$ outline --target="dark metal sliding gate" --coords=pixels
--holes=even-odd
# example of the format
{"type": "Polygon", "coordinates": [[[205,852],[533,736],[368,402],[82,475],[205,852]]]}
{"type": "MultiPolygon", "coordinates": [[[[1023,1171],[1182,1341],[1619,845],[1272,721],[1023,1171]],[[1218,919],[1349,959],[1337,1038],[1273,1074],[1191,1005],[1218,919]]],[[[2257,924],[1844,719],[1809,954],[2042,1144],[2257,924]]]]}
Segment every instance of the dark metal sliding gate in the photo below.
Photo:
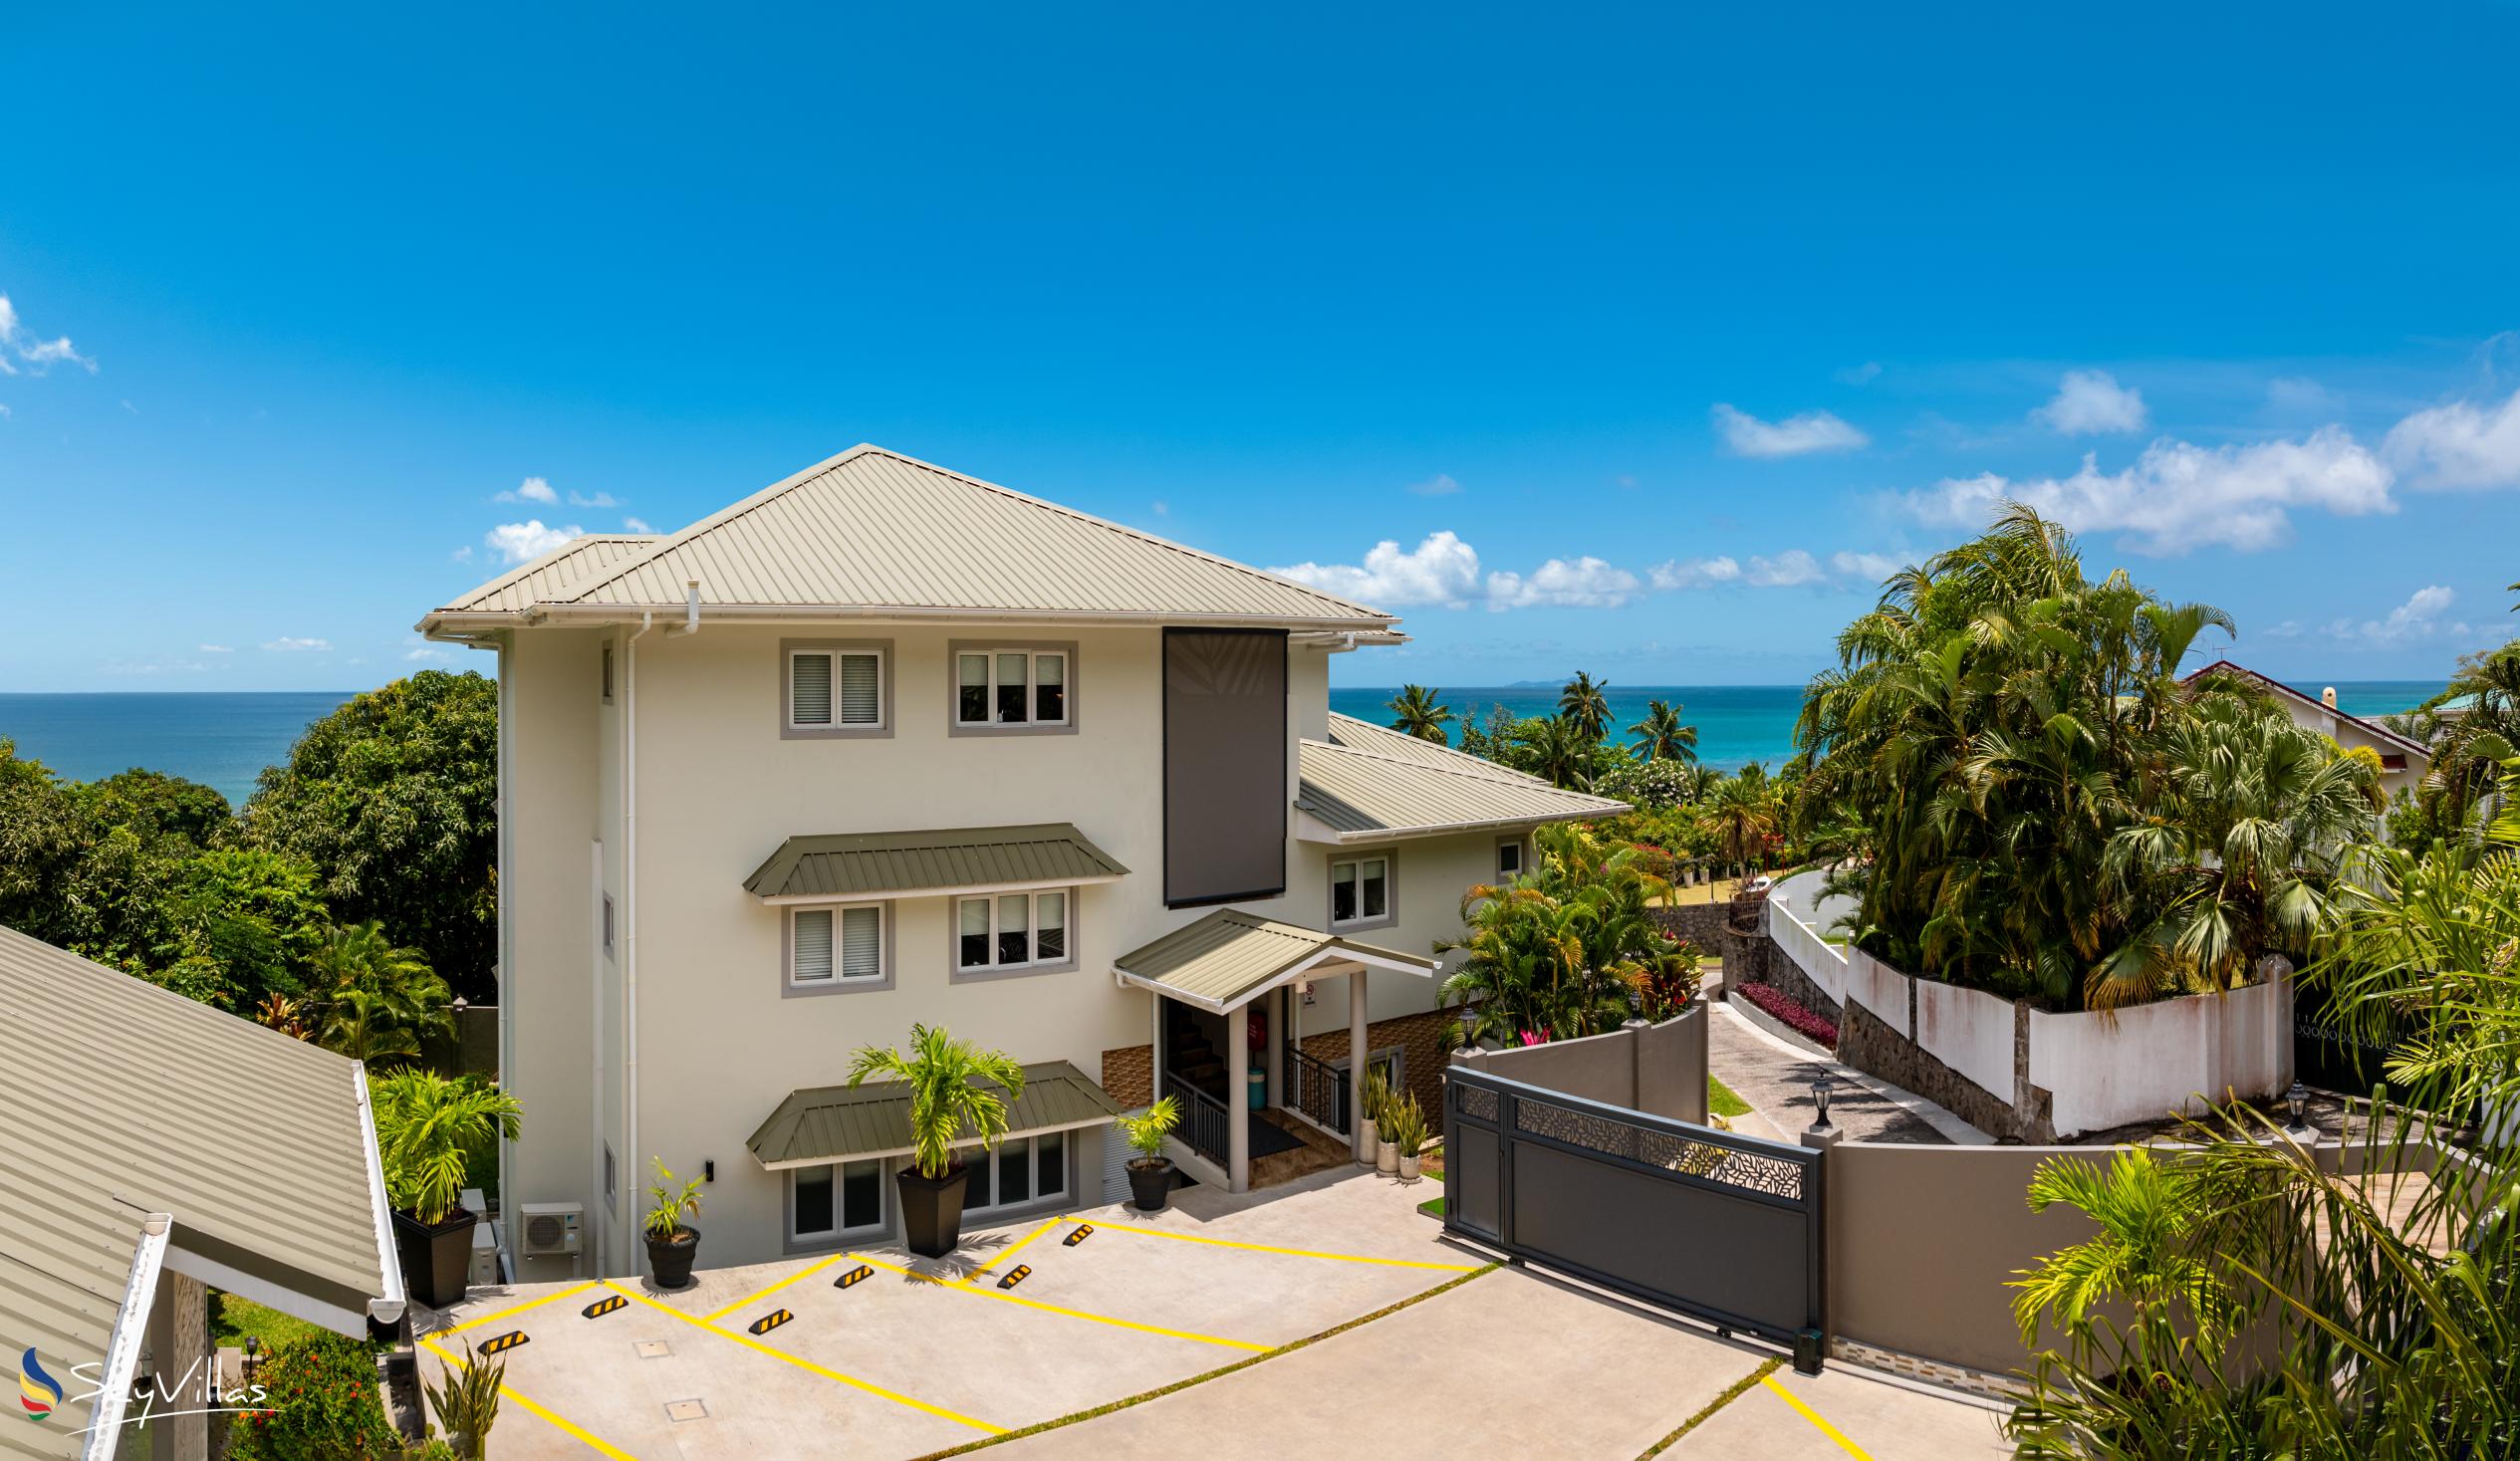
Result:
{"type": "Polygon", "coordinates": [[[1445,1227],[1451,1234],[1633,1297],[1794,1348],[1797,1367],[1816,1372],[1825,1349],[1822,1152],[1628,1109],[1454,1067],[1444,1073],[1445,1227]]]}

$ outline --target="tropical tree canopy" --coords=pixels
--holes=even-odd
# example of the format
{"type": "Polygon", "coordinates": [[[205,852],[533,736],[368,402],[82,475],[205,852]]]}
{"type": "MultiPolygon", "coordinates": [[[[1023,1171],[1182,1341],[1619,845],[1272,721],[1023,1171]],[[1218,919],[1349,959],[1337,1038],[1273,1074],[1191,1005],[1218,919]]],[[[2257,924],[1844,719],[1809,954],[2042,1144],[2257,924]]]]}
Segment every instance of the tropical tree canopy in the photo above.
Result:
{"type": "Polygon", "coordinates": [[[1437,701],[1441,692],[1411,683],[1403,685],[1397,695],[1386,704],[1393,718],[1389,728],[1416,738],[1440,744],[1448,743],[1447,725],[1454,719],[1454,711],[1437,701]]]}
{"type": "Polygon", "coordinates": [[[1465,1023],[1472,1037],[1504,1041],[1578,1037],[1611,1031],[1641,1010],[1656,1017],[1694,995],[1700,956],[1687,942],[1663,931],[1649,912],[1649,903],[1668,895],[1669,885],[1645,870],[1646,852],[1637,848],[1608,849],[1587,827],[1557,824],[1536,830],[1534,865],[1510,883],[1474,886],[1463,899],[1464,938],[1438,944],[1438,952],[1459,948],[1468,956],[1442,986],[1446,1002],[1465,1007],[1465,1023]]]}
{"type": "Polygon", "coordinates": [[[1698,736],[1696,727],[1681,723],[1680,715],[1684,707],[1654,699],[1649,701],[1644,718],[1635,727],[1633,747],[1637,755],[1647,761],[1695,761],[1698,736]]]}
{"type": "Polygon", "coordinates": [[[1606,737],[1610,716],[1605,693],[1608,683],[1594,681],[1588,672],[1580,671],[1562,689],[1559,704],[1559,717],[1573,723],[1588,740],[1598,742],[1606,737]]]}
{"type": "Polygon", "coordinates": [[[2120,572],[2089,579],[2072,537],[2028,508],[2008,504],[1988,533],[1889,579],[1878,606],[1841,632],[1838,664],[1812,681],[1796,730],[1807,808],[1803,821],[1844,820],[1873,860],[1842,869],[1839,881],[1860,899],[1853,932],[1867,949],[1906,970],[2070,1009],[2234,982],[2266,952],[2305,954],[2348,847],[2377,836],[2368,783],[2329,741],[2293,732],[2283,710],[2236,683],[2181,684],[2177,670],[2204,630],[2231,622],[2210,605],[2167,605],[2120,572]],[[2206,875],[2206,862],[2235,852],[2247,866],[2206,875]]]}

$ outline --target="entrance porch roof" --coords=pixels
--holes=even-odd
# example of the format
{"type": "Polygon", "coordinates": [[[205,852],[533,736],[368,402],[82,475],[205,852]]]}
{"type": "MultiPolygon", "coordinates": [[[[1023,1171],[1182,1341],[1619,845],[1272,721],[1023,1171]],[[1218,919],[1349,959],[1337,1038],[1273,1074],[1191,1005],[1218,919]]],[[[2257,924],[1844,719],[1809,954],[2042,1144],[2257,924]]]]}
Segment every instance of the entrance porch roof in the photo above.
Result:
{"type": "Polygon", "coordinates": [[[1307,975],[1329,976],[1369,968],[1432,977],[1434,961],[1227,908],[1217,910],[1119,958],[1114,965],[1121,980],[1215,1013],[1228,1013],[1274,988],[1307,975]]]}

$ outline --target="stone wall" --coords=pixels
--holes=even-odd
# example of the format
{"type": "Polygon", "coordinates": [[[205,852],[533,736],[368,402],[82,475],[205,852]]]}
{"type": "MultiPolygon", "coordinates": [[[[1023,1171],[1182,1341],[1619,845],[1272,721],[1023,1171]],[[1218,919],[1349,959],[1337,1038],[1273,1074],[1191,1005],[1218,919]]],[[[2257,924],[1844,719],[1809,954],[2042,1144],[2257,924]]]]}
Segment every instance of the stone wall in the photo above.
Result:
{"type": "Polygon", "coordinates": [[[1102,1056],[1100,1084],[1107,1095],[1127,1108],[1136,1109],[1152,1102],[1152,1048],[1150,1043],[1105,1051],[1102,1056]]]}
{"type": "MultiPolygon", "coordinates": [[[[1840,1020],[1840,1043],[1837,1054],[1842,1063],[1939,1104],[1989,1135],[2037,1144],[2053,1142],[2056,1134],[2047,1118],[2047,1093],[2035,1091],[2026,1110],[1975,1084],[1919,1047],[1860,1003],[1847,1003],[1840,1020]]],[[[2015,1024],[2026,1038],[2026,1021],[2015,1024]]]]}
{"type": "Polygon", "coordinates": [[[1648,910],[1658,926],[1687,940],[1710,960],[1721,964],[1726,986],[1765,980],[1772,965],[1782,963],[1770,940],[1751,923],[1749,932],[1735,931],[1733,902],[1708,903],[1690,903],[1648,910]]]}

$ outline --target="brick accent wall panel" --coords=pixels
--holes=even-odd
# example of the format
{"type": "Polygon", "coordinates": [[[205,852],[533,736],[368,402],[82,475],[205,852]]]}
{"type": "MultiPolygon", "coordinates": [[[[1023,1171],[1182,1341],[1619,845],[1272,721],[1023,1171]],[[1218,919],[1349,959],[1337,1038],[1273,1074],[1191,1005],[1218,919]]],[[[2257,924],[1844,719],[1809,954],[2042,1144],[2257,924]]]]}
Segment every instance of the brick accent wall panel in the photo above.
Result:
{"type": "MultiPolygon", "coordinates": [[[[1458,1031],[1458,1011],[1440,1010],[1374,1022],[1368,1028],[1369,1048],[1378,1051],[1396,1046],[1402,1053],[1402,1067],[1409,1094],[1413,1095],[1433,1125],[1437,1123],[1441,1106],[1441,1071],[1447,1066],[1458,1031]]],[[[1329,1064],[1348,1058],[1348,1032],[1344,1029],[1307,1036],[1300,1042],[1305,1054],[1329,1064]]]]}
{"type": "Polygon", "coordinates": [[[1152,1102],[1152,1046],[1148,1044],[1104,1051],[1102,1058],[1101,1085],[1105,1092],[1124,1106],[1134,1110],[1152,1102]]]}

